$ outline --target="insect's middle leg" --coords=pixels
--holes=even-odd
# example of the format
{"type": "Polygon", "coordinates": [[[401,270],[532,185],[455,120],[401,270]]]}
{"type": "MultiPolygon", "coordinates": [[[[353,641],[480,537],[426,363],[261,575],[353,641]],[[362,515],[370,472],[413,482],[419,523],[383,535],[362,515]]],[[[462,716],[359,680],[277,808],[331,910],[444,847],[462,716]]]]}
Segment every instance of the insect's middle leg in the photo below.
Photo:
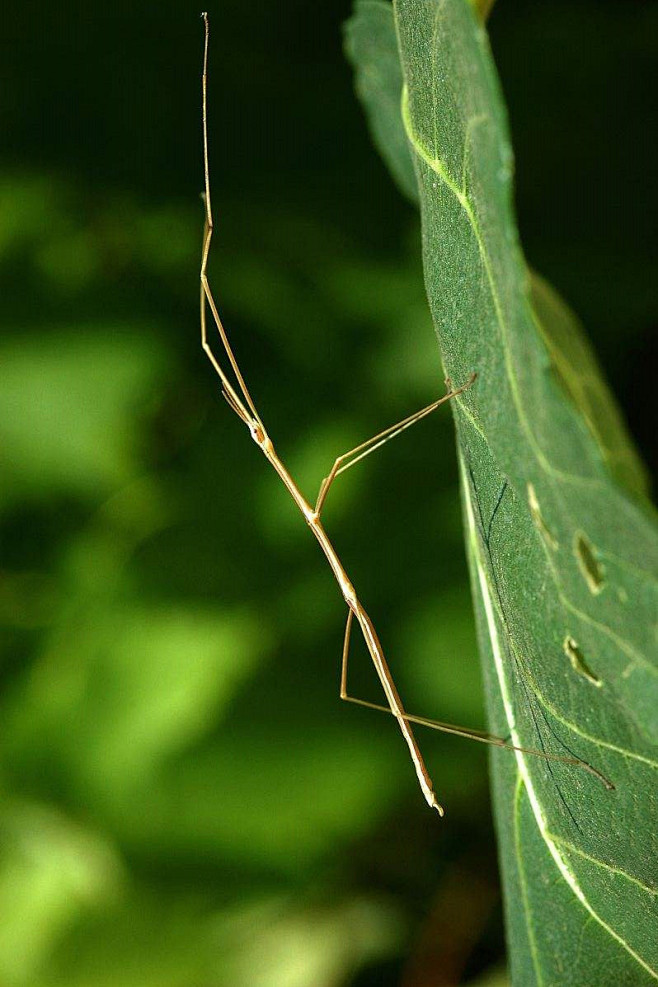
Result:
{"type": "MultiPolygon", "coordinates": [[[[354,615],[352,610],[348,608],[348,612],[345,630],[342,655],[340,685],[340,699],[364,707],[391,714],[393,710],[388,706],[357,698],[348,694],[347,687],[348,666],[352,624],[354,615]]],[[[428,726],[441,728],[448,725],[424,718],[408,714],[404,712],[402,716],[406,721],[428,726]]]]}
{"type": "Polygon", "coordinates": [[[456,389],[449,388],[448,392],[442,397],[404,419],[398,422],[343,454],[336,459],[330,472],[323,480],[318,495],[315,507],[315,512],[319,517],[330,488],[336,477],[380,447],[431,413],[447,401],[466,390],[475,380],[476,374],[472,374],[466,384],[456,389]]]}

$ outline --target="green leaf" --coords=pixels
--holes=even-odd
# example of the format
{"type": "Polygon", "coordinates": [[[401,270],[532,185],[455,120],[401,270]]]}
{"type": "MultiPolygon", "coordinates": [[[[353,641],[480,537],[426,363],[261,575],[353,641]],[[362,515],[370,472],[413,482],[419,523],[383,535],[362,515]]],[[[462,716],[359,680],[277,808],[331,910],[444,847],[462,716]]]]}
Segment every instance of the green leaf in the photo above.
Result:
{"type": "MultiPolygon", "coordinates": [[[[492,754],[495,810],[501,848],[513,981],[517,984],[649,984],[658,980],[658,840],[655,827],[658,724],[658,671],[656,664],[658,538],[652,509],[635,495],[645,490],[643,471],[572,315],[542,281],[530,278],[518,241],[512,205],[512,160],[505,113],[484,29],[467,0],[397,0],[394,7],[405,86],[401,115],[414,156],[421,208],[426,288],[446,370],[457,385],[478,372],[476,384],[454,403],[469,553],[491,730],[508,735],[516,745],[581,759],[615,785],[613,790],[583,768],[524,754],[492,754]]],[[[360,3],[349,31],[367,35],[367,18],[377,14],[381,33],[387,4],[360,3]]],[[[378,132],[394,134],[400,118],[391,113],[378,132]]],[[[398,153],[394,167],[401,185],[402,157],[398,153]]]]}
{"type": "Polygon", "coordinates": [[[383,0],[356,0],[354,16],[347,21],[344,28],[345,53],[355,69],[355,89],[366,111],[373,141],[403,194],[413,202],[418,203],[418,190],[412,155],[401,121],[400,102],[403,80],[391,5],[383,0]]]}
{"type": "Polygon", "coordinates": [[[604,380],[579,320],[551,285],[534,272],[530,272],[531,301],[537,325],[550,357],[553,371],[565,391],[580,411],[611,471],[618,481],[640,496],[647,496],[649,491],[648,476],[630,438],[615,400],[604,380]]]}
{"type": "Polygon", "coordinates": [[[0,976],[4,985],[43,983],[41,974],[54,946],[65,931],[77,925],[86,908],[110,901],[116,897],[124,876],[119,855],[109,841],[91,829],[87,829],[46,804],[12,799],[3,792],[0,825],[3,852],[0,856],[0,903],[3,919],[0,929],[0,976]]]}
{"type": "MultiPolygon", "coordinates": [[[[580,322],[552,286],[535,272],[528,270],[531,291],[530,298],[538,328],[543,337],[556,375],[566,392],[578,407],[616,478],[639,496],[649,496],[649,480],[614,398],[603,377],[580,322]]],[[[374,143],[388,166],[394,179],[406,197],[418,205],[419,195],[413,159],[405,132],[401,109],[403,82],[392,5],[384,0],[356,0],[354,16],[345,24],[345,51],[355,70],[355,87],[369,120],[374,143]]]]}
{"type": "Polygon", "coordinates": [[[147,404],[164,373],[166,362],[146,330],[139,332],[124,326],[79,326],[74,331],[56,333],[53,329],[5,340],[0,348],[0,358],[3,368],[3,386],[0,392],[0,439],[5,457],[12,467],[0,493],[0,504],[61,492],[92,498],[105,495],[115,487],[130,480],[139,467],[138,444],[133,421],[136,407],[147,404]]]}

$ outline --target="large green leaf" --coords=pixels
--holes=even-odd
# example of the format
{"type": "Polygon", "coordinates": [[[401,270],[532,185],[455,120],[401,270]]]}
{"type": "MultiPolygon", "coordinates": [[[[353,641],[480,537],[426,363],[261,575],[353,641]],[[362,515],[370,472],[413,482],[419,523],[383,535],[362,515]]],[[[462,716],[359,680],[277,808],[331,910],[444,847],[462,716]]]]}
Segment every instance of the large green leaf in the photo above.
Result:
{"type": "MultiPolygon", "coordinates": [[[[552,365],[552,371],[578,407],[616,478],[639,496],[648,496],[648,479],[614,398],[604,379],[579,321],[554,288],[529,268],[526,272],[530,282],[530,300],[537,326],[544,339],[552,365]]],[[[419,194],[412,152],[406,136],[401,110],[403,82],[392,5],[384,0],[355,0],[355,14],[345,25],[345,50],[355,69],[355,87],[366,111],[373,140],[403,194],[419,206],[419,194]]],[[[476,3],[482,17],[486,12],[476,3]]]]}
{"type": "MultiPolygon", "coordinates": [[[[512,159],[504,109],[484,30],[467,0],[398,0],[394,6],[404,81],[402,118],[412,150],[421,208],[426,287],[446,370],[458,384],[476,369],[478,382],[454,404],[470,560],[491,726],[518,745],[581,758],[615,784],[613,790],[585,770],[527,755],[493,754],[494,798],[503,867],[512,970],[516,984],[645,984],[658,980],[658,842],[655,825],[658,724],[658,672],[656,661],[658,539],[653,515],[643,498],[644,474],[571,313],[538,278],[531,281],[518,243],[511,196],[512,159]]],[[[367,31],[370,16],[393,23],[389,5],[361,2],[350,28],[352,54],[359,56],[354,38],[367,31]]],[[[386,127],[399,128],[399,116],[390,114],[386,127]]],[[[386,126],[379,120],[379,144],[386,126]]]]}

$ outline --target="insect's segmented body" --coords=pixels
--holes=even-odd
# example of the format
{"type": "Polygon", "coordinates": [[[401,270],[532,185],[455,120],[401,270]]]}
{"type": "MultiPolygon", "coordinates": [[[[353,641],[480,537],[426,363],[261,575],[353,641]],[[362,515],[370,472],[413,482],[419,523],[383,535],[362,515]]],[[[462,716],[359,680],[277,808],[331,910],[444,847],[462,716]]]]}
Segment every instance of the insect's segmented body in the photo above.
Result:
{"type": "Polygon", "coordinates": [[[200,277],[200,314],[202,347],[221,381],[223,394],[232,409],[248,428],[252,438],[279,476],[319,543],[327,559],[348,608],[344,643],[340,695],[342,699],[391,714],[395,717],[408,747],[424,797],[429,805],[443,815],[443,810],[436,798],[431,780],[410,725],[415,723],[496,746],[579,766],[593,774],[608,788],[614,787],[599,771],[579,759],[515,746],[500,738],[482,732],[406,714],[372,621],[364,609],[320,520],[325,498],[336,476],[382,445],[431,413],[450,398],[454,398],[466,391],[477,378],[474,372],[462,387],[453,389],[448,380],[449,392],[439,399],[337,458],[331,470],[322,482],[315,507],[310,505],[278,456],[261,420],[242,375],[221,320],[207,277],[207,264],[213,229],[208,158],[207,94],[208,18],[204,12],[205,38],[202,82],[203,138],[206,221],[203,244],[200,277]],[[347,695],[347,665],[351,627],[354,618],[358,623],[386,697],[386,707],[347,695]],[[214,324],[231,367],[234,381],[229,378],[215,356],[207,336],[207,306],[211,311],[214,324]]]}
{"type": "Polygon", "coordinates": [[[358,622],[386,697],[390,710],[397,720],[411,755],[422,791],[428,804],[442,815],[443,811],[435,795],[431,780],[393,680],[382,647],[371,619],[360,603],[355,590],[321,522],[319,512],[308,503],[278,456],[260,420],[252,420],[247,422],[253,439],[273,467],[288,490],[322,548],[350,612],[358,622]]]}

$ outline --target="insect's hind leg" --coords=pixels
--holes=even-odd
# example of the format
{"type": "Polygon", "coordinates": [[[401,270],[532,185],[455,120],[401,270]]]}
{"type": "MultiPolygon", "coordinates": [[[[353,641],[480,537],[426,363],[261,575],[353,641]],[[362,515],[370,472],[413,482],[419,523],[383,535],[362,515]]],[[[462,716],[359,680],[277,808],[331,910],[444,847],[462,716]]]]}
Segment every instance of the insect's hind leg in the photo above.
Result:
{"type": "MultiPolygon", "coordinates": [[[[405,721],[442,732],[514,752],[522,753],[548,761],[558,762],[585,770],[599,780],[607,790],[614,790],[615,786],[608,778],[590,764],[575,756],[566,756],[515,745],[510,742],[510,737],[501,738],[484,731],[460,726],[403,712],[402,717],[405,721]]],[[[348,608],[342,656],[340,687],[340,699],[376,711],[394,715],[393,710],[388,706],[357,698],[348,694],[347,687],[347,677],[351,629],[354,613],[348,608]]]]}
{"type": "MultiPolygon", "coordinates": [[[[340,699],[364,707],[387,713],[394,713],[390,706],[386,706],[357,698],[348,694],[347,687],[348,666],[352,624],[354,616],[352,609],[348,607],[348,612],[345,630],[342,655],[340,685],[340,699]]],[[[403,713],[403,719],[412,722],[417,722],[425,725],[432,722],[403,713]]]]}
{"type": "Polygon", "coordinates": [[[473,383],[477,376],[474,372],[465,385],[453,390],[448,381],[449,390],[444,396],[404,419],[398,422],[338,457],[335,461],[329,474],[323,480],[318,495],[315,507],[315,515],[320,515],[329,490],[337,476],[398,435],[431,413],[450,399],[462,393],[473,383]]]}
{"type": "Polygon", "coordinates": [[[372,703],[350,696],[347,691],[347,682],[348,666],[351,631],[354,614],[351,608],[348,608],[348,612],[345,630],[342,656],[340,686],[340,698],[345,701],[376,710],[391,713],[390,707],[372,703]]]}

